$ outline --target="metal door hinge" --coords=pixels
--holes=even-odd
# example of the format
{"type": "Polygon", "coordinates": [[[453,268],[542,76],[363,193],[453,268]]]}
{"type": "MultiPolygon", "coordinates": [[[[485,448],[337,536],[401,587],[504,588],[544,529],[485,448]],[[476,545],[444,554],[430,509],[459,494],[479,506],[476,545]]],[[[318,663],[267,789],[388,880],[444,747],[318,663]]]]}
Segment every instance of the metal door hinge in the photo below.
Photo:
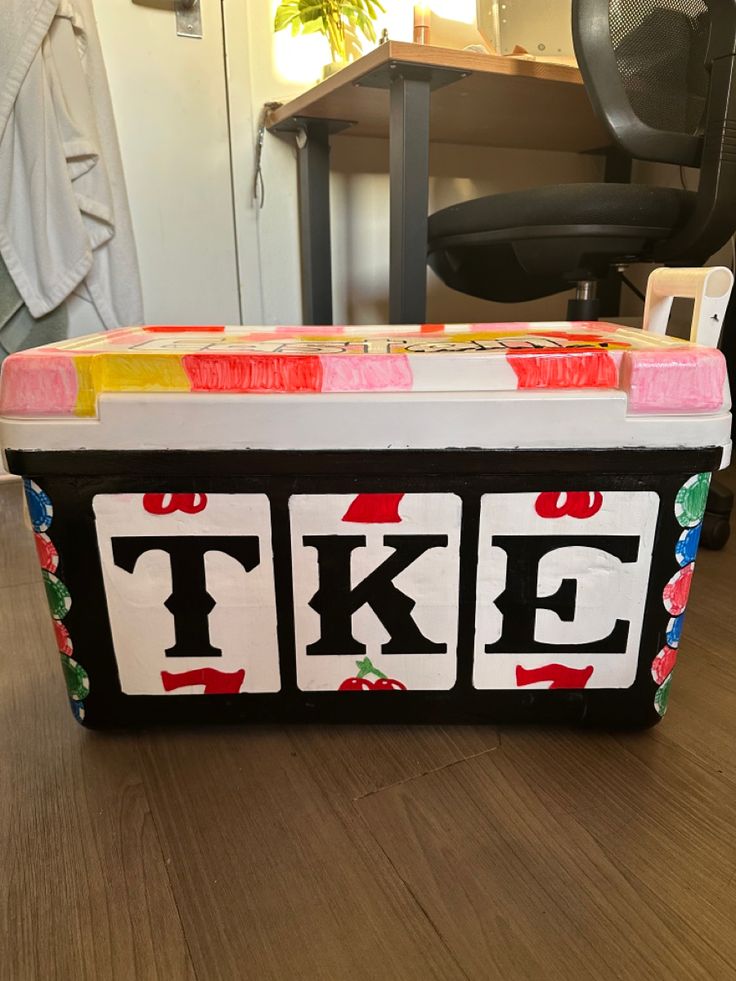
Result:
{"type": "Polygon", "coordinates": [[[175,0],[174,7],[176,15],[177,36],[201,39],[203,35],[202,29],[201,0],[175,0]]]}

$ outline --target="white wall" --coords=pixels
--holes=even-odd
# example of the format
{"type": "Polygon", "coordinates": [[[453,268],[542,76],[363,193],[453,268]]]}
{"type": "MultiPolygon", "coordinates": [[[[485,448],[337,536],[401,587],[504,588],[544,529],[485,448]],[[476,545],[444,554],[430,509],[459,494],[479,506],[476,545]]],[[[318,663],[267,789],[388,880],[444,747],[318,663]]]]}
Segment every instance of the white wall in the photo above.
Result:
{"type": "MultiPolygon", "coordinates": [[[[163,0],[94,0],[94,8],[113,104],[141,272],[145,316],[149,323],[208,323],[238,322],[240,313],[232,191],[230,179],[230,141],[225,63],[223,57],[223,27],[220,0],[203,0],[203,39],[178,38],[173,3],[163,0]]],[[[75,320],[86,322],[91,313],[77,300],[75,320]]]]}

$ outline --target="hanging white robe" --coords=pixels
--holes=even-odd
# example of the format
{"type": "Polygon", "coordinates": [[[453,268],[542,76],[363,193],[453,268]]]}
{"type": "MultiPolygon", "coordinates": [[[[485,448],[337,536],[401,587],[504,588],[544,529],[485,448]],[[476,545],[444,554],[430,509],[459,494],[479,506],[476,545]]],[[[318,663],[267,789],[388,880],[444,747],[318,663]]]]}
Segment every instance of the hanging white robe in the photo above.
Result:
{"type": "Polygon", "coordinates": [[[143,314],[139,271],[110,97],[91,0],[2,0],[0,7],[0,254],[32,316],[42,317],[76,291],[90,298],[106,328],[142,322],[143,314]]]}

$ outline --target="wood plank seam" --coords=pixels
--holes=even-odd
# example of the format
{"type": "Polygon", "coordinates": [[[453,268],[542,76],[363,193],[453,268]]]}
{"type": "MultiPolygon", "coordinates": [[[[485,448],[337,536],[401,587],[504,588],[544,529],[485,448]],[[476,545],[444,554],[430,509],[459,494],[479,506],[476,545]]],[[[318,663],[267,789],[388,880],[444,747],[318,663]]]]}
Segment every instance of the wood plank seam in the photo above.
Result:
{"type": "Polygon", "coordinates": [[[467,755],[455,760],[450,761],[438,767],[430,768],[418,773],[412,774],[401,780],[397,781],[378,787],[352,798],[353,803],[358,802],[375,795],[415,781],[427,776],[432,775],[485,755],[496,752],[500,747],[500,733],[499,735],[499,744],[476,753],[467,755]]]}

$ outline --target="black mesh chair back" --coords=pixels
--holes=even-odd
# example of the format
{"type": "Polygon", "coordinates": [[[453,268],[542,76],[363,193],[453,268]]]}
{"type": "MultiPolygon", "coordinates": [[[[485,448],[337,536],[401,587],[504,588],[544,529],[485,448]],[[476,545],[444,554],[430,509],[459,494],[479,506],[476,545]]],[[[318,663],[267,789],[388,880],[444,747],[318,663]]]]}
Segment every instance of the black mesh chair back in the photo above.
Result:
{"type": "Polygon", "coordinates": [[[736,0],[573,0],[573,32],[576,54],[591,101],[619,145],[633,158],[702,168],[695,210],[689,220],[656,257],[664,261],[701,262],[723,245],[736,227],[736,126],[734,60],[736,49],[736,0]]]}
{"type": "Polygon", "coordinates": [[[572,184],[509,192],[458,203],[433,214],[429,219],[428,260],[435,273],[449,286],[472,295],[503,302],[528,300],[558,292],[575,283],[587,305],[570,313],[585,320],[594,317],[591,286],[609,278],[612,268],[637,262],[661,262],[673,265],[702,265],[730,239],[736,229],[736,0],[572,0],[572,23],[576,54],[591,103],[626,157],[699,168],[697,190],[637,183],[572,184]]]}
{"type": "Polygon", "coordinates": [[[667,3],[656,0],[608,0],[609,32],[619,75],[632,110],[643,124],[662,132],[701,136],[708,88],[709,77],[705,66],[710,28],[710,18],[706,3],[701,0],[671,0],[667,3]]]}
{"type": "Polygon", "coordinates": [[[613,128],[615,137],[631,155],[659,161],[695,165],[701,154],[710,79],[707,62],[711,22],[708,0],[581,0],[572,4],[576,52],[588,91],[600,116],[613,128]]]}

